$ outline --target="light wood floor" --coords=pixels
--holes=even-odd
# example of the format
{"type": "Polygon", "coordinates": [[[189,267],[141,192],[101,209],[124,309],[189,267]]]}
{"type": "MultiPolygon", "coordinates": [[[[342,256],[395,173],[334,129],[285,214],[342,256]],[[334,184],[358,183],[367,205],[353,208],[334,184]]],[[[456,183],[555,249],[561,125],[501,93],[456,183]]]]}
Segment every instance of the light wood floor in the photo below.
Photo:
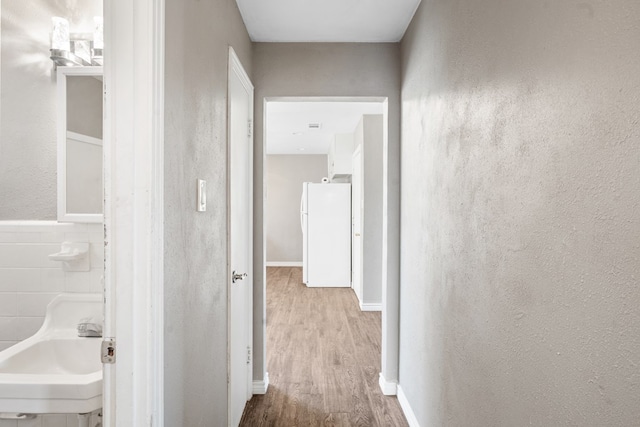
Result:
{"type": "Polygon", "coordinates": [[[263,396],[255,396],[247,404],[240,425],[249,427],[268,426],[290,427],[299,426],[408,426],[396,398],[382,395],[378,383],[380,368],[381,317],[380,312],[360,312],[355,295],[351,289],[307,288],[302,282],[301,268],[267,268],[267,369],[270,379],[269,391],[263,396]]]}

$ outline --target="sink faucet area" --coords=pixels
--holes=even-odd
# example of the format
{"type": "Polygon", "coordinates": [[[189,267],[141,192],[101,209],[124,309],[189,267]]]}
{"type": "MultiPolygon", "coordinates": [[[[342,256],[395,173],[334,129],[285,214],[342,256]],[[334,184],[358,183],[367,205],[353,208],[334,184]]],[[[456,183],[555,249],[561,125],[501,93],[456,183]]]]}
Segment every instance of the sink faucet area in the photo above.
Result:
{"type": "Polygon", "coordinates": [[[42,414],[47,413],[84,414],[102,408],[102,366],[100,355],[103,309],[103,299],[101,294],[60,294],[48,305],[43,325],[36,334],[0,353],[0,413],[42,414]]]}

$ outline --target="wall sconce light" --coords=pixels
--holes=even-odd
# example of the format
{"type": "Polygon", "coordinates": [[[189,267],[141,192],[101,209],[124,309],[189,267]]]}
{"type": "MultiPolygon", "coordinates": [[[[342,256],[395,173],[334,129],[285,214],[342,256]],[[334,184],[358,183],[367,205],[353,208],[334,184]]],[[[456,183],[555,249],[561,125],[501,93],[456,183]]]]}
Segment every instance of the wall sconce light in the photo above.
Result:
{"type": "Polygon", "coordinates": [[[51,58],[56,65],[74,65],[73,61],[69,59],[70,55],[70,43],[69,24],[66,19],[59,17],[52,17],[52,22],[53,28],[51,40],[51,58]]]}
{"type": "Polygon", "coordinates": [[[95,65],[99,66],[103,64],[103,22],[102,17],[94,17],[94,24],[93,41],[90,40],[91,35],[85,35],[75,34],[72,40],[69,28],[69,23],[65,18],[57,17],[52,17],[53,28],[51,42],[50,57],[56,66],[86,66],[95,65]]]}

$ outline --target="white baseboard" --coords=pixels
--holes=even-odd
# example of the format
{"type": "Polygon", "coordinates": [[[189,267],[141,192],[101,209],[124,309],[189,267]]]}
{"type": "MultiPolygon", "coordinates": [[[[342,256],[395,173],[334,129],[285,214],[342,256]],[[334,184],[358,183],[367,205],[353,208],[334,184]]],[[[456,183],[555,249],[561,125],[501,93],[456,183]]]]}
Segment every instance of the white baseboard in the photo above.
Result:
{"type": "Polygon", "coordinates": [[[374,311],[382,311],[382,304],[380,303],[360,303],[360,307],[361,311],[369,312],[369,311],[373,312],[374,311]]]}
{"type": "Polygon", "coordinates": [[[384,377],[382,373],[380,373],[379,378],[379,384],[383,394],[389,396],[397,395],[397,381],[387,381],[384,377]]]}
{"type": "Polygon", "coordinates": [[[400,385],[397,385],[397,397],[406,419],[410,427],[420,427],[416,417],[400,385]]]}
{"type": "Polygon", "coordinates": [[[306,286],[310,288],[349,288],[349,285],[330,285],[324,284],[318,285],[307,283],[306,282],[306,286]]]}
{"type": "Polygon", "coordinates": [[[252,393],[255,395],[261,395],[266,394],[269,384],[269,379],[268,372],[266,372],[263,380],[254,380],[252,386],[252,393]]]}
{"type": "Polygon", "coordinates": [[[267,261],[266,263],[266,267],[301,267],[303,266],[303,262],[288,261],[277,262],[271,261],[267,261]]]}

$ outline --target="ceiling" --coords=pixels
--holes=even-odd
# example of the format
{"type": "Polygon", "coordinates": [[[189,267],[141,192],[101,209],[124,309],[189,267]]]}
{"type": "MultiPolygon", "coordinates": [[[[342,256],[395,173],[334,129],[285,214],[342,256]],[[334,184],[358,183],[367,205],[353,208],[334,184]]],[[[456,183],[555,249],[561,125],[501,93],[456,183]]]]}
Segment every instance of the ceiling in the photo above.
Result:
{"type": "Polygon", "coordinates": [[[421,0],[274,0],[236,0],[251,39],[256,42],[398,42],[404,34],[421,0]]]}
{"type": "MultiPolygon", "coordinates": [[[[401,40],[421,0],[325,0],[321,1],[301,0],[236,0],[251,39],[256,42],[397,42],[401,40]]],[[[352,133],[363,114],[383,114],[383,105],[378,102],[337,102],[320,101],[316,102],[268,102],[266,109],[266,154],[327,154],[330,143],[336,133],[352,133]],[[321,123],[320,129],[309,129],[309,123],[321,123]]]]}
{"type": "Polygon", "coordinates": [[[315,102],[268,102],[266,106],[266,154],[327,154],[331,142],[337,133],[353,133],[360,119],[363,114],[383,114],[383,106],[382,102],[338,102],[319,101],[315,102]],[[320,129],[310,129],[308,125],[312,123],[320,124],[320,129]]]}

